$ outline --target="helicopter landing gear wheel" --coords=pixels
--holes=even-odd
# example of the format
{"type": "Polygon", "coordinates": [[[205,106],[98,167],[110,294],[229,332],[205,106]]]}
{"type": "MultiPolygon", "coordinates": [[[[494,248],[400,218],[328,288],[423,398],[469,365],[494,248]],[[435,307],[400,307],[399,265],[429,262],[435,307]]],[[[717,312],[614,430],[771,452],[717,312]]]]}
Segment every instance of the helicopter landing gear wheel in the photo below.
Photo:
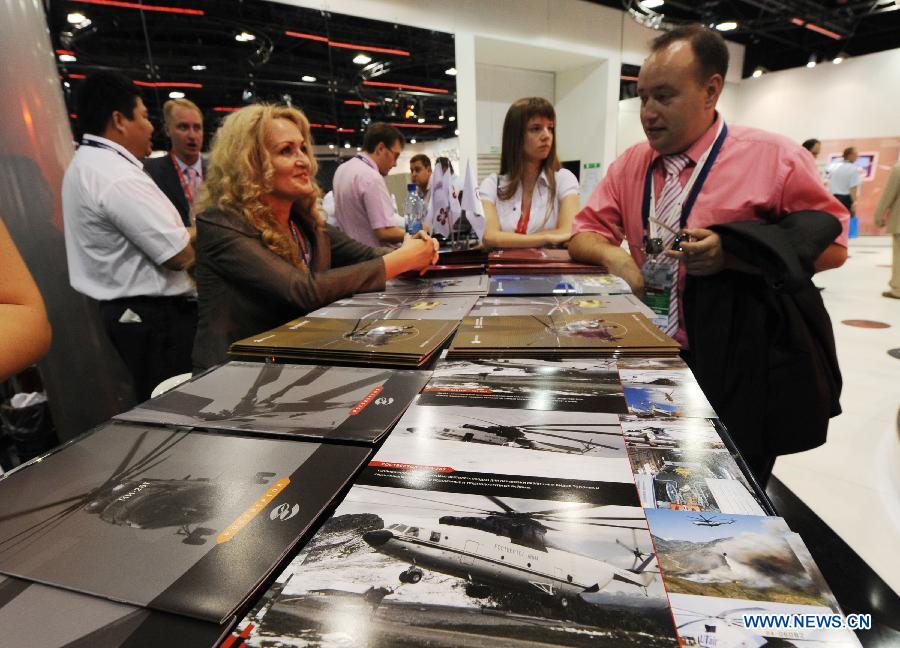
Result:
{"type": "Polygon", "coordinates": [[[421,581],[424,575],[422,570],[411,566],[411,567],[400,573],[399,580],[403,583],[415,584],[421,581]]]}

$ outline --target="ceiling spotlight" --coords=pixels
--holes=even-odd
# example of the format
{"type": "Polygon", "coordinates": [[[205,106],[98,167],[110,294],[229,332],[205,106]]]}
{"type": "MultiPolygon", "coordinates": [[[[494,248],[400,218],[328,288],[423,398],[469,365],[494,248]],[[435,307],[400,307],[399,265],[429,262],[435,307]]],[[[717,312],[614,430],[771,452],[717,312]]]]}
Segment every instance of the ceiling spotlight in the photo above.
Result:
{"type": "Polygon", "coordinates": [[[196,65],[193,65],[191,69],[195,71],[203,71],[207,69],[207,66],[200,64],[196,65]]]}
{"type": "Polygon", "coordinates": [[[816,67],[817,63],[817,58],[815,54],[811,54],[808,61],[806,65],[806,67],[811,69],[812,68],[816,67]]]}
{"type": "Polygon", "coordinates": [[[356,147],[356,151],[358,152],[361,152],[361,147],[356,147]]]}
{"type": "Polygon", "coordinates": [[[738,23],[733,21],[727,21],[716,24],[715,28],[719,31],[725,32],[734,30],[738,28],[738,23]]]}
{"type": "Polygon", "coordinates": [[[390,97],[385,97],[384,100],[386,103],[390,103],[394,100],[390,97]]]}
{"type": "Polygon", "coordinates": [[[457,70],[455,67],[451,67],[445,70],[445,74],[449,75],[450,76],[456,76],[457,74],[457,70]]]}
{"type": "Polygon", "coordinates": [[[330,149],[334,149],[335,147],[335,145],[333,144],[328,144],[328,148],[330,149]]]}
{"type": "Polygon", "coordinates": [[[460,129],[455,129],[454,134],[458,136],[460,131],[458,130],[460,129]]]}
{"type": "Polygon", "coordinates": [[[301,81],[311,83],[315,82],[317,79],[317,77],[309,75],[304,75],[301,77],[301,81]]]}
{"type": "Polygon", "coordinates": [[[235,40],[239,42],[249,42],[253,41],[257,38],[254,34],[244,31],[243,31],[235,36],[235,40]]]}
{"type": "Polygon", "coordinates": [[[67,63],[72,62],[76,62],[78,58],[72,54],[60,54],[58,57],[59,61],[67,63]]]}
{"type": "Polygon", "coordinates": [[[75,25],[79,25],[85,22],[90,22],[85,15],[79,12],[72,12],[67,15],[67,19],[68,23],[75,25]]]}
{"type": "Polygon", "coordinates": [[[642,0],[639,4],[646,9],[655,9],[664,5],[664,0],[642,0]]]}
{"type": "Polygon", "coordinates": [[[444,120],[445,118],[444,110],[442,108],[439,115],[439,120],[444,120]]]}
{"type": "Polygon", "coordinates": [[[457,119],[456,118],[454,115],[450,115],[448,118],[448,121],[453,122],[457,119]]]}
{"type": "Polygon", "coordinates": [[[834,64],[839,64],[843,62],[847,56],[847,54],[843,52],[842,52],[835,56],[835,57],[832,62],[834,64]]]}
{"type": "Polygon", "coordinates": [[[352,148],[349,142],[345,142],[344,147],[346,149],[352,148]]]}
{"type": "Polygon", "coordinates": [[[68,81],[64,81],[63,83],[64,87],[69,88],[71,87],[70,82],[68,81]]]}
{"type": "Polygon", "coordinates": [[[764,69],[760,66],[759,66],[754,69],[752,76],[753,78],[757,78],[761,77],[764,73],[764,69]]]}
{"type": "Polygon", "coordinates": [[[366,65],[370,63],[372,59],[365,54],[359,53],[352,59],[353,63],[361,65],[366,65]]]}
{"type": "Polygon", "coordinates": [[[413,144],[417,143],[417,140],[414,138],[413,138],[409,140],[411,144],[413,144]]]}
{"type": "Polygon", "coordinates": [[[249,103],[253,101],[254,97],[254,93],[252,88],[247,88],[242,91],[242,99],[245,103],[249,103]]]}
{"type": "Polygon", "coordinates": [[[181,99],[185,97],[185,93],[180,91],[171,91],[168,95],[170,99],[181,99]]]}
{"type": "Polygon", "coordinates": [[[425,122],[425,118],[423,117],[418,117],[417,120],[417,122],[421,124],[425,122]]]}

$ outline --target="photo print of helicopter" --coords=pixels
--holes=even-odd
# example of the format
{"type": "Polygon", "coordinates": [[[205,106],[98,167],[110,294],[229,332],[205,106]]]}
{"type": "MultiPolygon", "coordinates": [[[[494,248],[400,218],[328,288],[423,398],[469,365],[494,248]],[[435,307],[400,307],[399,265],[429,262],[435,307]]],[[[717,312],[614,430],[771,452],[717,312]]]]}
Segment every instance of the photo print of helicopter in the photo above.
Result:
{"type": "Polygon", "coordinates": [[[637,646],[676,646],[674,627],[644,518],[639,507],[580,503],[357,485],[279,580],[289,572],[293,579],[259,626],[258,641],[309,642],[303,645],[322,645],[339,637],[349,645],[386,646],[482,646],[499,641],[498,645],[637,646]]]}
{"type": "Polygon", "coordinates": [[[352,440],[373,441],[381,436],[412,400],[427,378],[427,374],[413,371],[390,371],[382,369],[335,367],[249,362],[229,362],[115,418],[128,421],[277,434],[294,434],[319,438],[348,438],[352,440]],[[351,411],[374,390],[382,388],[380,396],[367,405],[385,416],[353,417],[353,427],[343,424],[351,418],[351,411]]]}
{"type": "MultiPolygon", "coordinates": [[[[248,594],[226,568],[209,579],[208,590],[216,592],[217,617],[199,596],[177,597],[182,587],[192,587],[181,578],[226,542],[242,542],[250,526],[234,527],[233,523],[280,480],[291,475],[316,454],[319,444],[201,433],[111,422],[0,482],[0,572],[138,605],[150,605],[164,592],[171,596],[158,608],[218,622],[248,594]]],[[[264,533],[253,546],[258,556],[284,555],[284,539],[267,540],[264,533]]],[[[347,448],[355,458],[355,466],[328,465],[328,470],[351,474],[367,454],[364,448],[347,448]]],[[[327,506],[328,501],[316,502],[309,498],[303,506],[327,506]]],[[[305,516],[296,516],[297,523],[307,524],[305,516]]],[[[260,513],[269,522],[268,510],[260,513]]]]}
{"type": "Polygon", "coordinates": [[[520,297],[482,297],[469,313],[470,317],[489,316],[522,316],[579,315],[584,316],[601,315],[607,313],[640,312],[652,319],[654,312],[633,295],[586,296],[576,295],[564,296],[536,295],[520,297]]]}
{"type": "Polygon", "coordinates": [[[620,366],[620,376],[629,410],[631,414],[643,417],[677,417],[716,418],[716,414],[689,369],[651,370],[635,369],[625,369],[620,366]]]}
{"type": "Polygon", "coordinates": [[[474,275],[449,278],[421,277],[397,277],[388,281],[386,285],[385,295],[413,295],[419,298],[428,298],[433,297],[442,298],[447,295],[454,294],[461,294],[482,295],[486,294],[488,287],[488,275],[474,275]]]}
{"type": "Polygon", "coordinates": [[[322,317],[342,319],[364,319],[368,320],[387,319],[407,319],[411,320],[428,319],[459,320],[466,316],[479,297],[475,295],[445,295],[426,297],[415,295],[373,294],[358,294],[351,298],[343,299],[308,314],[307,317],[322,317]]]}
{"type": "Polygon", "coordinates": [[[722,450],[726,448],[714,425],[709,420],[700,418],[686,418],[664,417],[652,419],[631,415],[619,417],[627,447],[632,448],[695,449],[722,450]]]}

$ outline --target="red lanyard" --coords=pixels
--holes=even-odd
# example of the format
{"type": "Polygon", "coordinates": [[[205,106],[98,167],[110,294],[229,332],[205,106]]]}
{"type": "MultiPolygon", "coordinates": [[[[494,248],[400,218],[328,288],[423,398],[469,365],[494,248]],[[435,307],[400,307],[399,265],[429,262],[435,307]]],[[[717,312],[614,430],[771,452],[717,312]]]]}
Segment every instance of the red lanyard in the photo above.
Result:
{"type": "Polygon", "coordinates": [[[179,163],[174,153],[170,151],[170,157],[177,173],[189,205],[192,205],[194,197],[193,192],[186,179],[179,163]]]}
{"type": "Polygon", "coordinates": [[[525,211],[523,207],[515,232],[518,234],[527,234],[527,231],[530,218],[530,205],[528,211],[525,211]]]}

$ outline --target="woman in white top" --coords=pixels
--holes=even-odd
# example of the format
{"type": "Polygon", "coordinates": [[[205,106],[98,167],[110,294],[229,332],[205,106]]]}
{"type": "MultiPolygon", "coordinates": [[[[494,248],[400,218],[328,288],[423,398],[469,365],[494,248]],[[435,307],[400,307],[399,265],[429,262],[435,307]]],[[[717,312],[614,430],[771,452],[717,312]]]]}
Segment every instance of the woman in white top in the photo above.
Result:
{"type": "Polygon", "coordinates": [[[510,106],[505,118],[503,128],[500,177],[493,173],[485,179],[479,188],[485,214],[484,244],[488,247],[536,247],[562,244],[569,240],[575,215],[579,207],[579,183],[571,172],[562,168],[557,156],[555,143],[555,112],[551,103],[543,98],[531,97],[518,100],[510,106]]]}

